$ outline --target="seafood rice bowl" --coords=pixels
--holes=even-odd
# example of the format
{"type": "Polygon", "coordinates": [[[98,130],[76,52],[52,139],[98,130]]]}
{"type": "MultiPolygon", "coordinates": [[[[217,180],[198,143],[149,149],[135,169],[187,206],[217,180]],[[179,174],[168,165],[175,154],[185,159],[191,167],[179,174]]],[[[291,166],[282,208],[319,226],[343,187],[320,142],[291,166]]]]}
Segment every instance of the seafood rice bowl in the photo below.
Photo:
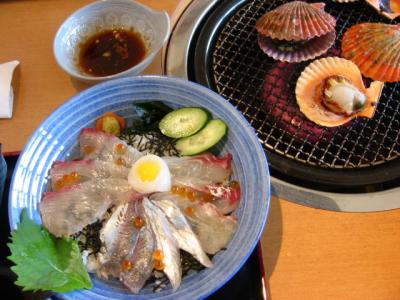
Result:
{"type": "Polygon", "coordinates": [[[265,154],[252,128],[241,114],[227,101],[215,93],[197,84],[174,78],[145,76],[115,80],[100,84],[77,95],[53,112],[34,133],[19,158],[10,188],[9,205],[10,226],[14,231],[10,248],[20,284],[25,279],[18,271],[17,243],[26,228],[24,217],[33,220],[31,226],[40,226],[53,241],[62,241],[76,245],[77,260],[82,264],[80,278],[84,285],[74,285],[78,281],[76,275],[73,282],[51,289],[64,299],[93,299],[97,298],[118,299],[153,299],[204,298],[225,284],[243,265],[259,240],[269,210],[270,182],[267,161],[265,154]]]}

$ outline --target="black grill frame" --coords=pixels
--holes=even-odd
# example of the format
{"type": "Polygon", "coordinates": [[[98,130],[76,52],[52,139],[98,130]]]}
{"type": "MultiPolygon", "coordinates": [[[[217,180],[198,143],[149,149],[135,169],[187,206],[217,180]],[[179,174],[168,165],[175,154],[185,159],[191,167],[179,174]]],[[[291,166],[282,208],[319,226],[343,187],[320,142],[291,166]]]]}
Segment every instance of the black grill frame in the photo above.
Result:
{"type": "MultiPolygon", "coordinates": [[[[217,5],[206,19],[197,39],[193,42],[194,54],[189,59],[189,74],[193,74],[190,79],[207,86],[219,93],[234,105],[247,119],[255,129],[268,155],[271,168],[284,176],[286,180],[309,187],[319,184],[318,189],[332,191],[360,187],[370,190],[370,185],[375,185],[374,190],[395,185],[400,176],[400,146],[399,142],[400,128],[400,83],[386,84],[375,116],[372,120],[358,119],[349,126],[342,126],[326,137],[324,129],[317,143],[310,142],[305,138],[300,139],[294,134],[286,132],[280,128],[276,117],[269,116],[264,107],[261,99],[262,85],[266,73],[276,62],[267,56],[257,47],[255,26],[249,32],[250,23],[255,24],[255,20],[268,9],[272,9],[289,1],[281,0],[270,1],[266,0],[245,1],[223,1],[217,5]],[[221,43],[228,43],[230,36],[224,36],[226,30],[235,32],[239,36],[248,36],[244,40],[244,46],[232,44],[243,62],[225,56],[218,48],[221,43]],[[238,78],[220,77],[216,79],[216,72],[225,72],[224,68],[236,69],[238,78]],[[234,18],[248,18],[252,19],[236,26],[227,27],[234,18]],[[230,80],[237,85],[225,89],[220,80],[230,80]],[[287,145],[286,149],[281,149],[272,143],[287,145]],[[305,155],[297,149],[309,151],[311,155],[305,155]],[[224,63],[214,64],[214,59],[221,59],[224,63]],[[388,138],[392,140],[391,145],[384,145],[388,138]],[[247,14],[237,15],[242,10],[247,10],[247,14]],[[350,153],[343,158],[341,151],[350,153]],[[368,149],[379,148],[375,152],[368,149]],[[314,159],[318,155],[324,159],[314,159]],[[243,55],[244,50],[251,54],[243,55]],[[368,147],[364,148],[366,138],[368,147]],[[248,97],[243,102],[243,95],[248,97]],[[241,76],[244,72],[247,76],[241,76]]],[[[336,34],[337,38],[335,47],[339,49],[341,38],[346,29],[357,23],[368,21],[391,23],[365,3],[360,1],[356,3],[339,4],[341,3],[326,2],[326,10],[337,18],[336,34]]],[[[297,64],[297,69],[291,81],[292,94],[289,101],[295,101],[294,86],[300,73],[311,61],[297,64]]]]}

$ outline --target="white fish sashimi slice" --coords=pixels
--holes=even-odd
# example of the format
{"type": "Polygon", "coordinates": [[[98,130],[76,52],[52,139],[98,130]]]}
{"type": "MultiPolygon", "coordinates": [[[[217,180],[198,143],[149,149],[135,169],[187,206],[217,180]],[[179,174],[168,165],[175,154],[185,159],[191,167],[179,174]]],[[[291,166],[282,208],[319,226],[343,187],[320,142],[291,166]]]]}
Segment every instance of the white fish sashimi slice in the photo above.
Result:
{"type": "Polygon", "coordinates": [[[151,195],[150,199],[154,201],[165,200],[169,200],[175,203],[182,211],[186,211],[188,207],[192,208],[193,213],[189,215],[185,214],[186,217],[193,231],[196,235],[200,242],[204,251],[209,254],[214,254],[226,247],[232,238],[237,228],[237,221],[235,217],[223,215],[216,206],[211,203],[206,202],[194,201],[193,202],[179,195],[168,192],[163,193],[159,193],[151,195]]]}
{"type": "Polygon", "coordinates": [[[102,265],[100,273],[110,274],[115,277],[118,277],[122,270],[121,267],[122,262],[129,253],[135,248],[139,234],[139,229],[134,226],[133,221],[135,217],[139,216],[137,207],[140,201],[132,201],[118,205],[115,210],[100,232],[100,238],[104,245],[105,251],[99,259],[102,265]]]}
{"type": "Polygon", "coordinates": [[[200,189],[210,184],[225,182],[230,176],[232,172],[231,164],[232,158],[232,154],[227,154],[225,157],[219,158],[210,153],[206,153],[197,156],[189,157],[165,157],[163,158],[166,162],[170,170],[172,178],[172,184],[177,185],[182,185],[200,189]]]}
{"type": "Polygon", "coordinates": [[[113,200],[106,194],[97,193],[97,190],[91,190],[77,185],[72,188],[63,190],[58,192],[52,192],[46,193],[39,205],[41,215],[43,224],[51,233],[58,237],[65,236],[69,236],[80,231],[86,226],[99,220],[113,203],[113,200]]]}
{"type": "Polygon", "coordinates": [[[164,266],[164,272],[170,280],[173,290],[176,290],[180,286],[182,273],[180,261],[180,255],[177,242],[173,235],[172,229],[170,224],[162,210],[156,206],[148,199],[144,197],[143,202],[145,217],[145,222],[150,225],[155,237],[157,250],[161,250],[164,256],[163,262],[164,266]]]}
{"type": "Polygon", "coordinates": [[[93,223],[100,219],[111,205],[137,198],[141,195],[133,190],[126,180],[118,179],[105,179],[103,180],[93,180],[69,187],[56,192],[51,192],[45,193],[43,198],[39,205],[41,215],[44,226],[52,233],[56,236],[69,236],[78,232],[88,225],[93,223]]]}
{"type": "Polygon", "coordinates": [[[85,159],[97,159],[112,162],[117,162],[120,158],[127,167],[132,166],[135,161],[144,155],[136,149],[128,145],[123,141],[115,136],[92,128],[87,128],[82,131],[79,139],[81,156],[85,159]],[[123,145],[122,149],[118,149],[118,145],[123,145]]]}
{"type": "Polygon", "coordinates": [[[50,176],[52,184],[53,189],[55,189],[55,185],[57,181],[62,179],[64,175],[68,175],[72,173],[76,173],[80,177],[78,182],[83,182],[91,179],[114,178],[127,178],[129,172],[129,168],[115,164],[114,162],[108,162],[97,160],[78,160],[76,161],[69,161],[63,162],[59,161],[54,164],[50,171],[50,176]]]}
{"type": "Polygon", "coordinates": [[[240,200],[240,186],[237,182],[233,181],[228,183],[220,184],[215,184],[209,185],[200,191],[211,194],[214,198],[211,203],[215,205],[222,214],[228,214],[234,211],[238,207],[240,200]]]}
{"type": "Polygon", "coordinates": [[[205,252],[210,254],[214,254],[226,247],[231,240],[237,228],[237,221],[235,217],[229,216],[225,216],[219,212],[215,205],[209,203],[197,203],[193,208],[193,214],[188,217],[189,222],[192,226],[192,228],[198,237],[205,252]]]}
{"type": "Polygon", "coordinates": [[[162,200],[153,202],[153,203],[161,209],[165,214],[170,222],[173,226],[173,234],[178,243],[179,247],[180,248],[191,254],[202,264],[207,267],[212,267],[213,265],[208,257],[203,250],[201,245],[195,234],[193,232],[189,224],[179,208],[179,207],[172,202],[168,200],[162,200]]]}
{"type": "Polygon", "coordinates": [[[155,242],[153,233],[150,228],[146,223],[145,226],[141,228],[138,236],[135,248],[127,255],[126,259],[132,263],[132,269],[128,270],[123,270],[120,275],[120,279],[127,288],[134,293],[138,293],[145,284],[148,278],[151,276],[153,268],[153,261],[152,256],[155,249],[155,242]]]}

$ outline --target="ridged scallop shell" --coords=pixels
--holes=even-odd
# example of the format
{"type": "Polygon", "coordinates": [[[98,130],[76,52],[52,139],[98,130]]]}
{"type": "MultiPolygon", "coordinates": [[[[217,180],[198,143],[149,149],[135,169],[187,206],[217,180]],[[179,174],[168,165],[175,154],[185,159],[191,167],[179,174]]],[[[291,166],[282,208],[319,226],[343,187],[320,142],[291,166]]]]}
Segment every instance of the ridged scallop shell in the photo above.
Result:
{"type": "Polygon", "coordinates": [[[333,127],[345,124],[352,119],[358,116],[363,117],[372,118],[375,112],[377,103],[379,100],[384,83],[379,81],[372,82],[368,90],[364,85],[360,71],[354,63],[345,59],[337,57],[329,57],[316,60],[304,69],[297,82],[295,91],[296,99],[302,113],[310,120],[322,126],[333,127]],[[365,106],[363,110],[349,116],[332,112],[323,105],[317,92],[319,87],[326,78],[337,75],[344,77],[352,82],[359,90],[365,94],[367,98],[365,106]]]}
{"type": "Polygon", "coordinates": [[[392,20],[400,16],[400,0],[366,0],[366,2],[376,9],[378,13],[392,20]]]}
{"type": "Polygon", "coordinates": [[[387,82],[391,82],[400,81],[400,24],[394,25],[379,23],[363,23],[352,26],[344,35],[342,42],[342,53],[343,57],[352,61],[359,67],[363,75],[372,79],[387,82]]]}
{"type": "Polygon", "coordinates": [[[298,65],[284,62],[277,62],[271,66],[266,74],[262,91],[262,98],[264,102],[264,108],[267,114],[268,122],[275,123],[277,127],[287,132],[293,137],[297,138],[301,141],[307,140],[312,143],[319,142],[323,140],[330,140],[337,130],[320,126],[309,120],[300,112],[296,101],[293,97],[292,85],[288,83],[288,78],[293,78],[297,72],[298,65]]]}
{"type": "Polygon", "coordinates": [[[274,39],[292,41],[308,40],[315,37],[324,35],[335,30],[336,20],[335,18],[323,10],[325,5],[324,3],[316,3],[310,4],[300,1],[294,1],[286,4],[282,5],[275,9],[264,14],[256,23],[256,28],[259,33],[274,39]]]}
{"type": "Polygon", "coordinates": [[[350,3],[360,1],[358,0],[332,0],[333,2],[342,3],[350,3]]]}
{"type": "Polygon", "coordinates": [[[315,58],[325,53],[334,43],[336,35],[334,31],[323,36],[314,38],[309,40],[302,45],[296,50],[290,51],[281,50],[277,44],[270,38],[259,34],[258,37],[258,43],[261,49],[268,55],[276,60],[287,62],[294,63],[300,62],[315,58]]]}

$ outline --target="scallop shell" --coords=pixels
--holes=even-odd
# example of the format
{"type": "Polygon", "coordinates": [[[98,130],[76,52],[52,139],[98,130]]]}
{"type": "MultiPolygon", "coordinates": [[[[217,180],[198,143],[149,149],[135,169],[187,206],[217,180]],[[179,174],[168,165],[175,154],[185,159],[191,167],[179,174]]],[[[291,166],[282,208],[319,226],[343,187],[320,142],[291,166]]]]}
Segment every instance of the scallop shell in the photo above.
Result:
{"type": "Polygon", "coordinates": [[[325,140],[330,140],[336,131],[336,128],[329,128],[320,126],[309,120],[300,112],[293,94],[293,88],[294,84],[288,84],[297,72],[298,65],[284,62],[276,62],[267,72],[263,85],[262,94],[262,98],[264,102],[264,108],[267,114],[268,121],[271,125],[275,123],[277,127],[287,132],[291,137],[295,137],[300,141],[306,140],[312,143],[316,143],[325,140]]]}
{"type": "Polygon", "coordinates": [[[300,1],[294,1],[283,5],[263,15],[256,23],[256,28],[259,33],[274,39],[292,41],[308,40],[315,37],[324,35],[335,30],[336,20],[335,18],[323,10],[325,5],[324,3],[316,3],[310,4],[300,1]]]}
{"type": "Polygon", "coordinates": [[[271,38],[258,34],[258,43],[261,49],[268,55],[276,60],[294,63],[300,62],[315,58],[325,53],[334,43],[336,35],[334,31],[320,37],[316,37],[307,41],[307,42],[297,49],[288,51],[280,48],[271,38]]]}
{"type": "Polygon", "coordinates": [[[359,1],[360,0],[332,0],[333,2],[342,3],[351,3],[359,1]]]}
{"type": "Polygon", "coordinates": [[[360,70],[354,63],[345,59],[337,57],[329,57],[316,60],[304,69],[297,82],[295,91],[297,102],[302,113],[310,120],[322,126],[333,127],[345,124],[352,119],[358,116],[363,117],[372,118],[375,112],[377,103],[379,100],[384,83],[379,81],[373,81],[368,89],[364,86],[360,70]],[[332,112],[326,108],[321,102],[317,93],[318,88],[325,78],[336,75],[344,77],[351,81],[355,86],[367,96],[366,104],[364,109],[349,116],[332,112]]]}
{"type": "Polygon", "coordinates": [[[400,16],[400,0],[366,0],[366,2],[376,9],[379,13],[388,18],[392,20],[400,16]]]}
{"type": "Polygon", "coordinates": [[[394,25],[379,23],[363,23],[352,26],[344,35],[342,42],[342,53],[343,57],[351,60],[359,67],[363,75],[372,79],[387,82],[391,82],[400,81],[400,24],[394,25]]]}

